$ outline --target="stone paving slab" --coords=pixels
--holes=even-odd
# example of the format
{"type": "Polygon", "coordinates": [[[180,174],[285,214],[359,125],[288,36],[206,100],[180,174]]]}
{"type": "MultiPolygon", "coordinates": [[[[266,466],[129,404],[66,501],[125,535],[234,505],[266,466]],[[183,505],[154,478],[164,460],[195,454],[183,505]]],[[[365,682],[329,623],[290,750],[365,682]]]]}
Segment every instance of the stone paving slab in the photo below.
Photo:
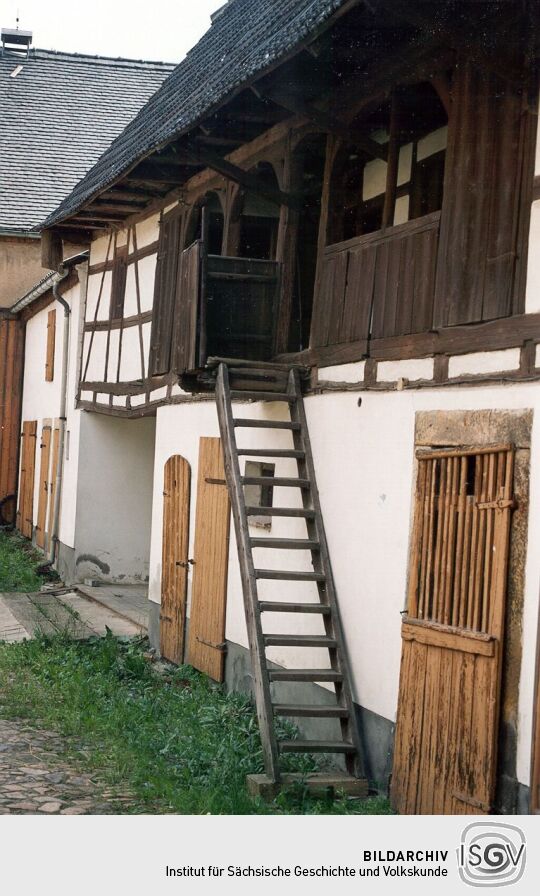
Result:
{"type": "Polygon", "coordinates": [[[61,736],[48,731],[31,729],[20,721],[0,720],[0,815],[89,815],[125,813],[126,807],[135,800],[125,789],[110,788],[96,780],[95,776],[77,770],[66,757],[65,744],[61,736]]]}
{"type": "Polygon", "coordinates": [[[14,642],[34,637],[39,634],[52,635],[61,633],[75,639],[84,639],[94,636],[104,636],[108,629],[115,635],[122,637],[136,637],[146,633],[146,626],[140,621],[131,620],[113,609],[103,605],[76,592],[66,592],[9,593],[0,594],[0,641],[14,642]]]}

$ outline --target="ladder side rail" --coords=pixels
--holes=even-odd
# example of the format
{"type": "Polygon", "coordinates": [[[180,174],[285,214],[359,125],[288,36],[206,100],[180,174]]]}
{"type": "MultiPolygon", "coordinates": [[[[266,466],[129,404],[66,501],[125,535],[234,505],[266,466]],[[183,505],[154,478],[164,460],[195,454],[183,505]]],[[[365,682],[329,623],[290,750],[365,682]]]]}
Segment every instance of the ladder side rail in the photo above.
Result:
{"type": "Polygon", "coordinates": [[[273,725],[273,714],[269,680],[267,674],[265,648],[258,603],[257,584],[249,536],[249,532],[237,450],[227,368],[225,364],[220,364],[216,384],[216,400],[219,424],[223,447],[225,472],[230,494],[235,529],[253,676],[256,705],[266,772],[275,783],[280,781],[278,751],[273,725]]]}
{"type": "Polygon", "coordinates": [[[314,571],[325,573],[325,581],[318,585],[321,602],[328,605],[332,613],[324,618],[325,631],[328,637],[334,637],[338,648],[329,650],[332,669],[343,672],[342,681],[335,684],[337,700],[341,704],[345,704],[349,711],[348,717],[340,719],[342,736],[352,742],[356,749],[356,756],[346,758],[348,771],[358,777],[364,775],[364,759],[362,742],[355,711],[351,688],[352,676],[340,614],[321,508],[309,433],[298,370],[290,370],[288,391],[296,395],[296,400],[290,407],[291,420],[300,424],[300,428],[293,431],[294,448],[304,450],[304,458],[298,460],[299,477],[310,479],[311,485],[310,491],[301,491],[304,508],[312,507],[315,512],[314,520],[306,519],[309,538],[319,540],[319,550],[311,554],[314,571]]]}

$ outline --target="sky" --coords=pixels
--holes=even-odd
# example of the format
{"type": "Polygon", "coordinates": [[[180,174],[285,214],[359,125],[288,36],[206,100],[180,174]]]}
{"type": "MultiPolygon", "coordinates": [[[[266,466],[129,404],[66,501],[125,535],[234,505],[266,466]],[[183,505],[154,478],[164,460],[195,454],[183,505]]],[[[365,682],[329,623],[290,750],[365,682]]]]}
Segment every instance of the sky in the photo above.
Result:
{"type": "Polygon", "coordinates": [[[147,0],[143,4],[137,0],[89,0],[85,3],[74,0],[0,0],[0,27],[15,27],[18,14],[20,30],[33,31],[33,46],[42,48],[126,58],[179,62],[210,26],[210,14],[224,4],[225,0],[147,0]]]}

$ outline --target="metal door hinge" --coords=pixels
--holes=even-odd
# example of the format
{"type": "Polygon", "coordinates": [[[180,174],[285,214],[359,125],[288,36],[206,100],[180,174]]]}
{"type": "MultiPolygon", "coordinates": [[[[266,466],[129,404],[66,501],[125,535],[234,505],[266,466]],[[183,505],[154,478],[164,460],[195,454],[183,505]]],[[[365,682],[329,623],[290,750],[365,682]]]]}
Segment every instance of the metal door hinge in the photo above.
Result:
{"type": "Polygon", "coordinates": [[[175,565],[184,568],[188,568],[189,565],[195,565],[195,560],[191,559],[186,560],[188,561],[176,561],[175,565]]]}
{"type": "Polygon", "coordinates": [[[225,485],[227,484],[225,479],[216,478],[210,477],[205,477],[205,482],[209,484],[220,485],[225,485]]]}
{"type": "Polygon", "coordinates": [[[227,646],[226,642],[217,643],[209,641],[198,636],[196,638],[197,642],[223,653],[227,652],[227,646]]]}
{"type": "Polygon", "coordinates": [[[477,502],[475,505],[476,509],[481,510],[489,509],[502,510],[508,508],[515,509],[517,505],[516,501],[513,499],[506,499],[500,498],[493,501],[487,502],[477,502]]]}

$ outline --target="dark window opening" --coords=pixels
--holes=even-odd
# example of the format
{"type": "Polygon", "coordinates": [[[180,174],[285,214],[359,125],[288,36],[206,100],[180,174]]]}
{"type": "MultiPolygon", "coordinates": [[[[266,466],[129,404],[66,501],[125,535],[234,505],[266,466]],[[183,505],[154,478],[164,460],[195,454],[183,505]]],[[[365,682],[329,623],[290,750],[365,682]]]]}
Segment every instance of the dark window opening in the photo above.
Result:
{"type": "Polygon", "coordinates": [[[206,226],[207,252],[213,255],[222,255],[224,224],[224,218],[222,206],[217,193],[212,191],[205,196],[193,209],[187,224],[184,242],[185,249],[197,240],[202,238],[203,210],[207,220],[206,226]]]}
{"type": "MultiPolygon", "coordinates": [[[[251,191],[244,191],[242,202],[242,211],[240,220],[237,256],[248,258],[268,260],[275,260],[277,243],[277,237],[280,213],[280,205],[265,195],[251,191]]],[[[278,190],[279,186],[274,169],[269,163],[261,162],[251,170],[251,174],[256,174],[262,184],[271,190],[278,190]]]]}
{"type": "Polygon", "coordinates": [[[447,115],[440,99],[432,85],[424,83],[410,87],[396,89],[390,101],[353,122],[354,130],[361,130],[374,144],[378,145],[386,158],[376,158],[354,143],[354,137],[337,152],[332,172],[327,242],[331,244],[341,242],[397,225],[441,209],[443,192],[447,115]]]}
{"type": "MultiPolygon", "coordinates": [[[[246,461],[245,468],[245,476],[250,478],[261,479],[268,478],[268,484],[258,483],[244,485],[244,491],[246,503],[250,507],[268,508],[273,506],[273,489],[272,481],[275,475],[275,464],[263,462],[246,461]]],[[[262,528],[271,529],[271,517],[262,515],[250,515],[249,520],[249,524],[262,528]]]]}
{"type": "Polygon", "coordinates": [[[288,351],[301,351],[309,345],[317,259],[322,187],[324,174],[327,137],[323,135],[316,135],[305,139],[297,148],[293,162],[295,169],[295,191],[305,197],[304,206],[299,218],[296,246],[295,270],[288,351]]]}

